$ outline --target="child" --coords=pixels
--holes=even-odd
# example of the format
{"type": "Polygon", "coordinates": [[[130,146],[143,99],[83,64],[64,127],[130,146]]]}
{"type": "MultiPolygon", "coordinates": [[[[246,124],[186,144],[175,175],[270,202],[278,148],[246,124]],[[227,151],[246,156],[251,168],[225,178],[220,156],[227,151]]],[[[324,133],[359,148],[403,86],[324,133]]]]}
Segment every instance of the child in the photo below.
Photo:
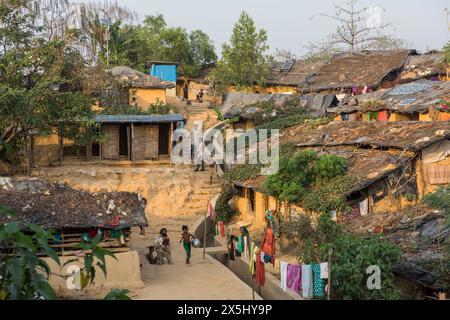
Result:
{"type": "Polygon", "coordinates": [[[154,257],[154,247],[152,246],[150,246],[148,247],[149,251],[146,256],[147,259],[150,264],[155,264],[157,263],[157,259],[158,258],[154,257]]]}
{"type": "Polygon", "coordinates": [[[190,264],[191,250],[191,241],[196,238],[191,234],[188,231],[188,227],[185,225],[182,226],[182,231],[183,231],[181,235],[180,243],[183,242],[183,246],[186,252],[187,257],[186,258],[186,264],[190,264]]]}

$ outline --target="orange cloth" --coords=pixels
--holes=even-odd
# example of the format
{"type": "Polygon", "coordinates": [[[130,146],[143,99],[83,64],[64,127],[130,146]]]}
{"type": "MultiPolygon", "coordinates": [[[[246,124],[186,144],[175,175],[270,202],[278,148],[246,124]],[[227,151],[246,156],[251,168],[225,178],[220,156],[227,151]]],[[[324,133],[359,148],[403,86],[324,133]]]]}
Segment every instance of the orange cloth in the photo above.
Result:
{"type": "Polygon", "coordinates": [[[269,254],[268,255],[273,257],[275,254],[275,238],[273,234],[273,231],[271,227],[267,227],[265,231],[264,238],[261,249],[265,254],[269,254]]]}
{"type": "Polygon", "coordinates": [[[265,283],[265,269],[264,264],[261,260],[261,253],[259,252],[257,253],[256,254],[256,259],[255,263],[256,267],[255,276],[256,283],[261,287],[263,287],[265,283]]]}

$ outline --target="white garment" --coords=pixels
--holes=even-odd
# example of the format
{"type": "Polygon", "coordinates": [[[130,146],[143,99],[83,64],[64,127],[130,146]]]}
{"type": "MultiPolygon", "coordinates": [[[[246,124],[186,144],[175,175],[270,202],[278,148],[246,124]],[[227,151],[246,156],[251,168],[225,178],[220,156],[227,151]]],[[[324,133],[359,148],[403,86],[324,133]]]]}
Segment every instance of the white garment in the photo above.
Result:
{"type": "Polygon", "coordinates": [[[361,216],[364,216],[368,214],[369,205],[368,200],[368,198],[366,198],[366,199],[359,203],[359,207],[361,216]]]}
{"type": "Polygon", "coordinates": [[[280,260],[280,270],[281,282],[280,284],[281,288],[284,292],[287,290],[287,286],[286,282],[287,278],[287,269],[288,263],[280,260]]]}
{"type": "Polygon", "coordinates": [[[244,252],[243,252],[244,254],[242,255],[246,258],[248,257],[247,252],[247,236],[244,236],[243,239],[244,245],[244,249],[243,247],[244,252]]]}
{"type": "Polygon", "coordinates": [[[266,254],[262,251],[261,250],[260,259],[262,263],[265,263],[264,259],[265,255],[266,254]]]}
{"type": "Polygon", "coordinates": [[[323,262],[325,263],[320,263],[320,277],[323,279],[328,279],[328,262],[323,262]]]}

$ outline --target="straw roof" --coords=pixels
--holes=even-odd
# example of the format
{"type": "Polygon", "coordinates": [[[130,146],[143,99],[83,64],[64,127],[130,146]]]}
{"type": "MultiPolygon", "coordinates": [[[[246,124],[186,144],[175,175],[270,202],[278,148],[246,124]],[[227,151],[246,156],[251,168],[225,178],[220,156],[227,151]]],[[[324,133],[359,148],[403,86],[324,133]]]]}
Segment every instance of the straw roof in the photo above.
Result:
{"type": "Polygon", "coordinates": [[[385,78],[389,75],[398,73],[402,71],[406,63],[409,56],[416,52],[412,50],[395,50],[391,51],[366,51],[350,54],[344,53],[335,55],[332,59],[315,73],[307,77],[304,83],[299,86],[298,90],[305,92],[341,89],[347,89],[356,86],[366,85],[370,87],[378,87],[385,78]]]}
{"type": "Polygon", "coordinates": [[[106,192],[92,193],[74,189],[63,183],[54,183],[39,179],[4,178],[0,179],[0,203],[9,207],[15,211],[17,215],[12,218],[0,213],[0,223],[6,223],[13,220],[20,221],[24,229],[30,224],[36,224],[44,228],[60,229],[65,228],[78,228],[101,227],[116,229],[147,225],[147,220],[144,211],[137,194],[126,192],[118,192],[110,193],[106,192]]]}

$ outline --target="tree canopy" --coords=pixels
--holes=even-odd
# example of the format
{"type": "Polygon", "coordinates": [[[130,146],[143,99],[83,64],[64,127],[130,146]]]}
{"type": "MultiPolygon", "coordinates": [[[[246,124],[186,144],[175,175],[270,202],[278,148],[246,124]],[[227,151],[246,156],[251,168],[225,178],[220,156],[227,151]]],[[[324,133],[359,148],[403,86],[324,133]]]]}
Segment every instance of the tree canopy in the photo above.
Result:
{"type": "Polygon", "coordinates": [[[234,85],[238,88],[247,87],[251,87],[257,85],[264,85],[270,74],[271,67],[270,58],[267,54],[268,47],[267,42],[267,32],[263,29],[257,29],[253,20],[247,12],[242,12],[238,21],[234,26],[231,38],[230,43],[222,45],[222,59],[218,62],[217,67],[214,73],[214,78],[217,85],[234,85]]]}

